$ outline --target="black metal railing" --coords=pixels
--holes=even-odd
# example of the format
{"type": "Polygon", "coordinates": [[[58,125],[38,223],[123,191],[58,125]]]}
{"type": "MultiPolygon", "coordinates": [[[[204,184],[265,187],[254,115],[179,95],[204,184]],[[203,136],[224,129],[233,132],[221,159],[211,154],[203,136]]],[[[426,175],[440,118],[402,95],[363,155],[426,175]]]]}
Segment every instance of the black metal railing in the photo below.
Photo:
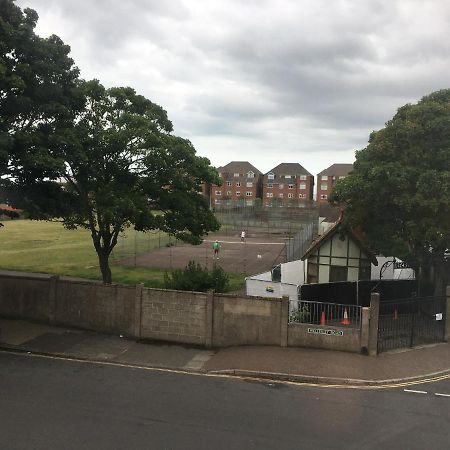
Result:
{"type": "Polygon", "coordinates": [[[378,334],[378,351],[381,352],[398,348],[410,347],[442,341],[444,339],[445,325],[445,297],[414,297],[416,298],[403,299],[380,303],[378,334]]]}
{"type": "Polygon", "coordinates": [[[339,304],[324,302],[320,302],[299,300],[296,309],[292,305],[290,309],[289,323],[302,323],[307,324],[340,327],[344,327],[361,328],[361,315],[362,307],[354,305],[339,304]]]}

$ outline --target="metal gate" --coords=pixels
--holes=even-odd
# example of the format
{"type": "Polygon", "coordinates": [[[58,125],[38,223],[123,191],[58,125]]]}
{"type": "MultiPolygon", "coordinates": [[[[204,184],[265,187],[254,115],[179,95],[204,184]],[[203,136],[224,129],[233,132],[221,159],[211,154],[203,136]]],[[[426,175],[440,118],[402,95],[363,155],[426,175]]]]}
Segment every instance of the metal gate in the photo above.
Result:
{"type": "Polygon", "coordinates": [[[411,347],[419,345],[440,342],[444,340],[445,326],[445,319],[446,301],[445,297],[424,297],[422,298],[411,298],[384,302],[380,302],[380,306],[378,332],[378,352],[386,351],[398,348],[411,347]]]}

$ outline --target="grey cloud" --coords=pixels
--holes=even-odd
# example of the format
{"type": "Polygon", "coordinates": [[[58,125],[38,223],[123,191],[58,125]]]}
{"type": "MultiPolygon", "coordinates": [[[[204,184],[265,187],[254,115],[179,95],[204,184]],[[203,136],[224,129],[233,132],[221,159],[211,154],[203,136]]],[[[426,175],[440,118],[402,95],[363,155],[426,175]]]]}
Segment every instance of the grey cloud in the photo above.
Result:
{"type": "Polygon", "coordinates": [[[46,33],[56,32],[70,45],[84,77],[97,77],[107,85],[130,85],[167,109],[177,131],[188,136],[201,151],[228,148],[228,158],[241,159],[243,149],[261,157],[264,151],[269,155],[277,148],[276,156],[311,158],[311,165],[326,166],[317,159],[333,156],[333,150],[351,160],[354,149],[365,147],[370,132],[383,126],[401,104],[415,101],[431,91],[447,87],[450,63],[450,4],[445,0],[372,0],[368,1],[346,0],[335,2],[328,0],[214,0],[170,0],[134,0],[123,2],[100,0],[18,0],[19,6],[29,5],[37,10],[46,33]]]}

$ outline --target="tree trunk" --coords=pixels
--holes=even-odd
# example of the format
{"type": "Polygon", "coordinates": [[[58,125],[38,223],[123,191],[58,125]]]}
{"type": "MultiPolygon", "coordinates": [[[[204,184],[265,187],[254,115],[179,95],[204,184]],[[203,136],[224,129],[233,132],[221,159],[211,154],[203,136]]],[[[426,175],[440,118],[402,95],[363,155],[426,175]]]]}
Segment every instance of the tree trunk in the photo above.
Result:
{"type": "Polygon", "coordinates": [[[109,265],[109,252],[108,252],[104,250],[97,252],[98,254],[99,263],[103,281],[104,284],[111,284],[112,282],[112,276],[111,271],[109,265]]]}

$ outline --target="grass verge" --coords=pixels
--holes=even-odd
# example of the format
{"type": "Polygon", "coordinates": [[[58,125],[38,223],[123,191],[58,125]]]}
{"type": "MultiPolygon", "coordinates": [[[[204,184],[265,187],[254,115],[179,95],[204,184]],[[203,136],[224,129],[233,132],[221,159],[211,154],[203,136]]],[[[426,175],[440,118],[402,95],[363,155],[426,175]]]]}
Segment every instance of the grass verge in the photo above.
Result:
{"type": "MultiPolygon", "coordinates": [[[[5,226],[0,231],[0,269],[30,272],[37,272],[99,280],[101,277],[98,262],[89,231],[85,230],[66,230],[59,222],[51,222],[24,220],[9,220],[3,222],[5,226]]],[[[132,255],[136,247],[148,251],[166,245],[170,240],[168,236],[161,232],[138,233],[133,230],[127,230],[114,251],[111,260],[111,268],[114,282],[126,284],[133,284],[144,283],[146,287],[163,288],[165,269],[117,266],[113,264],[113,258],[117,259],[132,255]]],[[[244,275],[230,274],[230,291],[237,291],[244,287],[244,275]]]]}

